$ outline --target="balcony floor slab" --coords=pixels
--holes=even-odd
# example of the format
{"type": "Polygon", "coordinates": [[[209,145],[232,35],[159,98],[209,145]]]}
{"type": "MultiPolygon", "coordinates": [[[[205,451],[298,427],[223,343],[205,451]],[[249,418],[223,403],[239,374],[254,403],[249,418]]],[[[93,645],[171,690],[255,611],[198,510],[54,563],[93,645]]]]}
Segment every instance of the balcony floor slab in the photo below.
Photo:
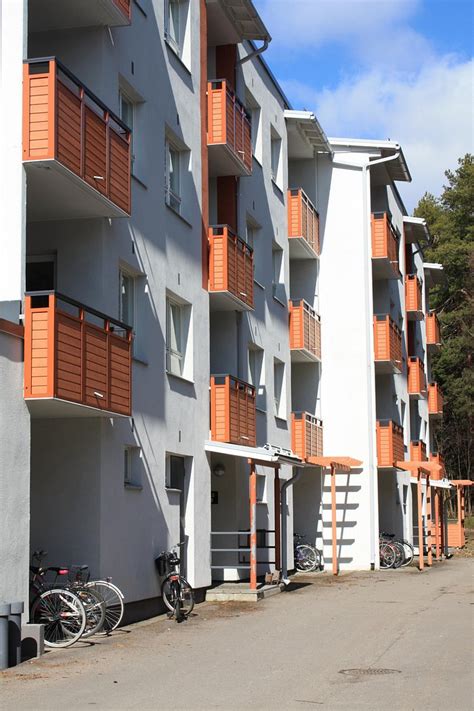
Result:
{"type": "Polygon", "coordinates": [[[74,173],[56,160],[47,160],[43,161],[24,161],[27,178],[27,220],[32,221],[40,221],[96,218],[101,217],[128,217],[127,213],[120,208],[74,173]]]}
{"type": "Polygon", "coordinates": [[[230,292],[226,291],[210,291],[209,293],[210,311],[237,311],[241,312],[248,311],[253,311],[253,308],[230,292]]]}
{"type": "Polygon", "coordinates": [[[125,415],[114,412],[103,410],[86,405],[63,400],[56,398],[35,398],[25,400],[32,419],[49,419],[72,418],[95,418],[128,417],[125,415]]]}
{"type": "Polygon", "coordinates": [[[397,364],[396,362],[392,361],[386,361],[377,360],[375,363],[375,374],[401,374],[402,370],[401,364],[397,364]]]}
{"type": "Polygon", "coordinates": [[[292,363],[320,363],[321,359],[310,351],[306,349],[291,349],[290,354],[292,363]]]}
{"type": "Polygon", "coordinates": [[[401,275],[397,267],[389,260],[385,258],[372,258],[372,275],[374,280],[391,279],[400,279],[401,275]]]}
{"type": "Polygon", "coordinates": [[[289,247],[289,253],[290,259],[296,260],[311,259],[315,260],[320,259],[318,255],[313,249],[307,241],[302,237],[292,237],[288,239],[289,247]]]}
{"type": "Polygon", "coordinates": [[[42,31],[84,27],[103,26],[125,26],[130,24],[129,18],[120,10],[113,0],[76,0],[72,2],[65,2],[65,0],[48,0],[48,2],[36,2],[30,3],[29,12],[29,28],[31,32],[38,32],[42,31]]]}
{"type": "Polygon", "coordinates": [[[209,169],[209,177],[233,176],[240,177],[250,176],[252,171],[247,169],[242,161],[236,156],[231,148],[226,144],[210,144],[208,147],[209,169]]]}

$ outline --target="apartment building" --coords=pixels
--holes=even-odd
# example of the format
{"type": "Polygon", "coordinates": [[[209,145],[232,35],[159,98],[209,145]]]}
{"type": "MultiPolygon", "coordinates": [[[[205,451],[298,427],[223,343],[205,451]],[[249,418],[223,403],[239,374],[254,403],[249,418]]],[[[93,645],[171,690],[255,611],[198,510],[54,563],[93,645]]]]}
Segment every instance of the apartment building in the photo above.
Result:
{"type": "MultiPolygon", "coordinates": [[[[400,460],[438,460],[435,423],[442,410],[441,396],[430,372],[430,350],[439,346],[439,328],[428,304],[428,288],[441,278],[441,266],[425,264],[419,244],[427,229],[422,221],[408,217],[394,182],[410,178],[400,146],[390,142],[328,139],[313,113],[293,110],[261,55],[271,38],[250,0],[85,0],[78,5],[57,0],[6,0],[2,6],[2,92],[10,98],[4,105],[4,165],[0,206],[3,222],[0,291],[0,492],[4,514],[0,523],[0,553],[3,569],[0,597],[27,600],[30,550],[47,549],[50,562],[88,563],[94,576],[112,575],[138,618],[159,610],[160,581],[153,560],[163,550],[182,542],[182,565],[193,587],[204,590],[213,583],[249,580],[253,588],[264,573],[293,567],[293,530],[303,533],[342,568],[378,567],[378,533],[383,527],[412,539],[420,522],[410,474],[394,466],[400,460]],[[330,485],[322,455],[354,458],[330,485]]],[[[422,504],[427,526],[430,491],[424,483],[422,504]]]]}

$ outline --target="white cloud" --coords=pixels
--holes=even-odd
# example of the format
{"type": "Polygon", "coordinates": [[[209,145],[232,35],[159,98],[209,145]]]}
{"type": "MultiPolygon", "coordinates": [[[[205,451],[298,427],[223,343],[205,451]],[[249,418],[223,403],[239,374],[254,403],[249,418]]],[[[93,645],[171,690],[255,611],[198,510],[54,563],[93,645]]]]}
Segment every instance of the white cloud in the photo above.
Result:
{"type": "Polygon", "coordinates": [[[427,190],[438,195],[445,181],[444,170],[456,167],[458,157],[473,149],[473,61],[462,62],[453,58],[446,57],[426,64],[415,74],[410,75],[384,71],[379,67],[354,77],[347,77],[335,88],[318,91],[297,82],[283,82],[283,88],[295,104],[315,111],[327,135],[391,139],[401,143],[413,177],[412,184],[399,184],[400,190],[406,201],[408,210],[412,210],[423,193],[427,190]]]}

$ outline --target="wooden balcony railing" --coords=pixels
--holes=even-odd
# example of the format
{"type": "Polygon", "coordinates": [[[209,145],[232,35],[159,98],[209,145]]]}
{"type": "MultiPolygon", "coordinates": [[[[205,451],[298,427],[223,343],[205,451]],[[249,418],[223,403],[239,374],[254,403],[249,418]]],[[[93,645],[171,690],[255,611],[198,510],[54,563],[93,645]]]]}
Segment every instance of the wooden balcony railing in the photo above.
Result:
{"type": "Polygon", "coordinates": [[[47,399],[54,398],[126,416],[131,415],[131,359],[132,331],[130,327],[76,301],[55,292],[33,292],[26,295],[25,314],[25,341],[24,396],[26,400],[47,399]]]}
{"type": "Polygon", "coordinates": [[[303,299],[289,301],[290,350],[300,353],[305,360],[321,360],[321,328],[320,319],[313,308],[303,299]]]}
{"type": "Polygon", "coordinates": [[[378,314],[374,316],[373,324],[374,330],[374,339],[375,361],[381,363],[390,363],[397,370],[401,370],[402,366],[402,332],[389,315],[380,315],[378,314]]]}
{"type": "Polygon", "coordinates": [[[127,214],[130,214],[130,129],[55,58],[42,59],[28,60],[24,65],[23,160],[27,162],[52,160],[56,161],[69,170],[127,214]]]}
{"type": "Polygon", "coordinates": [[[405,275],[405,306],[407,315],[419,319],[423,319],[422,292],[422,288],[420,279],[415,274],[405,275]]]}
{"type": "Polygon", "coordinates": [[[426,383],[424,367],[422,360],[418,357],[409,357],[408,362],[408,393],[411,395],[416,395],[420,397],[426,392],[426,383]]]}
{"type": "Polygon", "coordinates": [[[428,384],[428,411],[430,415],[437,416],[442,416],[443,412],[443,397],[440,389],[438,383],[433,382],[428,384]]]}
{"type": "Polygon", "coordinates": [[[322,421],[306,412],[292,412],[292,451],[299,457],[304,460],[310,457],[318,457],[323,455],[323,428],[322,421]]]}
{"type": "Polygon", "coordinates": [[[437,316],[435,312],[431,312],[426,315],[426,342],[428,346],[439,346],[441,343],[441,339],[439,321],[437,316]]]}
{"type": "Polygon", "coordinates": [[[239,300],[250,309],[254,307],[254,278],[253,251],[251,247],[241,239],[226,225],[209,227],[209,292],[228,292],[234,297],[239,300]]]}
{"type": "Polygon", "coordinates": [[[444,479],[446,475],[444,457],[439,453],[431,453],[429,456],[429,460],[438,464],[442,467],[438,472],[431,472],[430,478],[432,479],[439,480],[444,479]]]}
{"type": "Polygon", "coordinates": [[[303,240],[306,245],[318,256],[320,255],[319,221],[319,215],[314,206],[306,194],[301,188],[288,190],[287,198],[288,204],[288,236],[290,240],[303,240]]]}
{"type": "Polygon", "coordinates": [[[414,440],[410,442],[410,460],[415,461],[427,461],[426,448],[426,443],[420,440],[414,440]]]}
{"type": "Polygon", "coordinates": [[[372,214],[371,219],[372,253],[372,258],[377,264],[377,270],[380,271],[380,276],[384,276],[388,278],[400,278],[399,261],[399,238],[393,226],[388,213],[384,212],[377,212],[372,214]]]}
{"type": "Polygon", "coordinates": [[[404,461],[404,451],[403,428],[390,420],[378,420],[376,427],[377,451],[378,467],[393,467],[397,461],[404,461]]]}
{"type": "MultiPolygon", "coordinates": [[[[245,108],[238,99],[226,80],[221,79],[208,82],[208,130],[207,134],[208,146],[225,145],[243,169],[245,174],[251,174],[252,167],[251,123],[245,108]]],[[[232,175],[232,173],[224,173],[223,174],[232,175]]]]}
{"type": "Polygon", "coordinates": [[[211,419],[211,440],[249,446],[256,446],[256,394],[253,386],[230,375],[215,375],[211,377],[210,403],[211,419]]]}

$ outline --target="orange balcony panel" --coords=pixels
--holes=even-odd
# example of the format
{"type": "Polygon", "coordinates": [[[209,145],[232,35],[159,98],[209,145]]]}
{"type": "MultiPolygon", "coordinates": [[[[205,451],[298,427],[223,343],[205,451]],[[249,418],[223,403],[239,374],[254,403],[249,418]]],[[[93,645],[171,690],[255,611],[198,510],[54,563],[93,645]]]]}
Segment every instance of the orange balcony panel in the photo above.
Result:
{"type": "Polygon", "coordinates": [[[48,220],[102,217],[124,217],[130,215],[130,131],[116,115],[112,112],[56,59],[26,61],[24,67],[23,160],[27,175],[28,196],[27,203],[29,220],[48,220]]]}
{"type": "Polygon", "coordinates": [[[320,319],[313,308],[304,300],[289,300],[289,316],[290,344],[291,358],[293,362],[319,362],[321,359],[321,328],[320,319]]]}
{"type": "Polygon", "coordinates": [[[209,288],[212,310],[231,310],[242,311],[254,309],[254,279],[253,252],[250,246],[241,239],[226,225],[209,227],[209,288]]]}
{"type": "Polygon", "coordinates": [[[428,411],[430,416],[437,417],[442,417],[443,413],[443,397],[440,389],[437,383],[433,382],[428,385],[428,411]]]}
{"type": "Polygon", "coordinates": [[[373,323],[374,331],[374,344],[376,372],[383,373],[400,373],[402,368],[402,335],[401,331],[389,315],[375,315],[373,323]]]}
{"type": "Polygon", "coordinates": [[[396,461],[404,461],[404,451],[403,428],[390,420],[378,420],[376,427],[377,451],[378,468],[390,468],[394,466],[396,461]]]}
{"type": "Polygon", "coordinates": [[[426,340],[427,346],[436,347],[441,346],[441,339],[439,321],[437,316],[435,312],[429,312],[426,317],[426,340]]]}
{"type": "Polygon", "coordinates": [[[128,26],[131,21],[131,0],[82,0],[73,2],[62,0],[36,0],[28,5],[28,24],[30,32],[49,31],[63,29],[93,27],[105,27],[128,26]]]}
{"type": "Polygon", "coordinates": [[[416,399],[422,398],[426,393],[426,382],[423,361],[417,357],[409,357],[408,362],[408,394],[416,399]]]}
{"type": "Polygon", "coordinates": [[[319,215],[311,201],[302,189],[288,189],[287,199],[288,207],[288,230],[290,258],[297,259],[316,259],[320,254],[319,221],[319,215]]]}
{"type": "Polygon", "coordinates": [[[461,525],[456,521],[448,521],[448,544],[450,548],[463,548],[465,545],[465,535],[464,520],[461,525]]]}
{"type": "Polygon", "coordinates": [[[292,412],[292,451],[299,457],[304,460],[310,457],[318,457],[323,455],[323,430],[322,421],[306,412],[292,412]]]}
{"type": "Polygon", "coordinates": [[[247,176],[251,174],[252,168],[251,124],[246,110],[225,79],[208,82],[208,127],[207,134],[209,165],[209,173],[210,177],[221,176],[247,176]]]}
{"type": "Polygon", "coordinates": [[[430,478],[436,480],[440,480],[445,478],[446,474],[445,469],[444,458],[441,454],[437,453],[433,453],[429,455],[429,460],[438,464],[443,468],[440,471],[431,473],[430,478]]]}
{"type": "Polygon", "coordinates": [[[211,440],[256,447],[256,394],[253,386],[230,375],[216,375],[211,377],[211,401],[210,405],[211,413],[211,440]]]}
{"type": "Polygon", "coordinates": [[[419,440],[414,440],[410,442],[410,460],[415,461],[427,461],[426,449],[426,445],[423,441],[419,440]]]}
{"type": "Polygon", "coordinates": [[[420,279],[415,275],[405,275],[405,307],[408,319],[411,320],[422,320],[424,317],[422,302],[422,289],[420,279]]]}
{"type": "Polygon", "coordinates": [[[401,276],[399,268],[399,238],[392,224],[388,213],[384,212],[372,213],[371,220],[372,254],[372,269],[374,279],[397,279],[401,276]]]}
{"type": "Polygon", "coordinates": [[[81,416],[98,416],[101,412],[108,416],[112,414],[131,416],[131,359],[132,331],[128,326],[62,295],[52,292],[32,292],[26,296],[25,313],[25,341],[24,396],[28,403],[32,416],[44,417],[81,416]]]}

